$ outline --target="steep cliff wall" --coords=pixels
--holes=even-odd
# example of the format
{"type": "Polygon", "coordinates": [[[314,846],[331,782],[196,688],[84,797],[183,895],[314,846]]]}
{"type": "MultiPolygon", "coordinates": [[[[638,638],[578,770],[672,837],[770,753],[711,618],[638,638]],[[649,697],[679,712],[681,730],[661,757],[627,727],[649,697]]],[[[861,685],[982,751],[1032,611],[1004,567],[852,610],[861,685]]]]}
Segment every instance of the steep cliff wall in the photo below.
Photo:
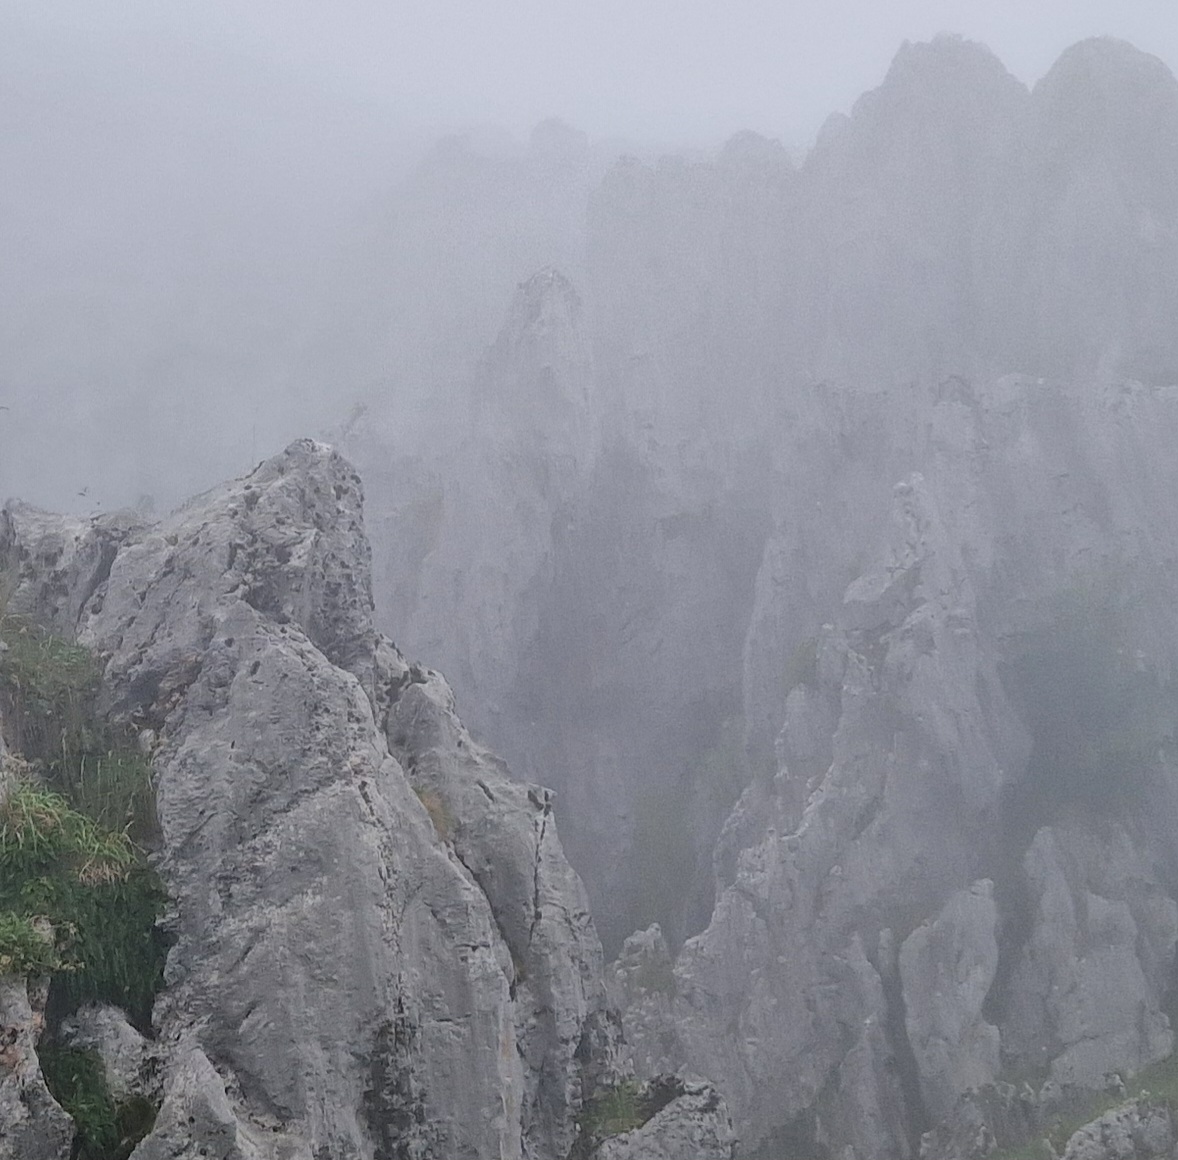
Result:
{"type": "Polygon", "coordinates": [[[368,544],[362,528],[360,481],[352,468],[329,448],[306,440],[151,527],[113,520],[71,521],[12,503],[0,528],[0,558],[12,582],[8,609],[76,635],[101,656],[108,711],[135,728],[152,758],[160,828],[159,870],[172,899],[172,947],[155,1016],[164,1100],[154,1132],[135,1150],[139,1160],[166,1156],[279,1157],[565,1157],[577,1141],[582,1106],[616,1080],[617,1025],[605,1002],[600,949],[582,889],[560,850],[547,791],[511,780],[503,764],[473,742],[454,713],[452,695],[438,674],[410,664],[373,629],[368,544]]]}
{"type": "MultiPolygon", "coordinates": [[[[783,688],[775,773],[748,788],[715,848],[717,903],[708,929],[688,942],[660,988],[634,984],[647,943],[631,943],[619,969],[639,1065],[657,1069],[684,1059],[720,1084],[750,1150],[802,1137],[810,1147],[883,1157],[916,1153],[922,1133],[950,1117],[964,1092],[1014,1075],[1039,1076],[1057,1089],[1102,1087],[1111,1073],[1129,1074],[1168,1055],[1178,924],[1178,847],[1168,823],[1178,805],[1173,675],[1177,652],[1173,501],[1178,482],[1169,448],[1178,433],[1178,392],[1132,384],[1066,386],[1011,376],[967,392],[952,383],[938,401],[893,398],[918,434],[883,458],[889,470],[915,462],[922,470],[896,482],[876,559],[847,586],[838,581],[866,530],[856,522],[834,530],[807,560],[809,585],[791,591],[779,571],[796,547],[796,526],[784,521],[763,565],[778,578],[758,585],[760,601],[746,650],[752,672],[787,671],[791,649],[809,652],[783,688]],[[814,634],[800,646],[788,627],[807,621],[814,634]],[[829,583],[818,626],[812,594],[829,583]]],[[[845,472],[832,458],[824,493],[831,510],[874,512],[886,475],[845,472]]]]}
{"type": "MultiPolygon", "coordinates": [[[[554,786],[563,834],[611,952],[635,926],[657,918],[673,945],[705,925],[713,900],[708,853],[736,796],[751,776],[771,776],[788,687],[846,588],[872,561],[893,483],[928,467],[947,431],[997,382],[1014,373],[1085,387],[1134,381],[1151,390],[1175,382],[1178,84],[1159,60],[1113,39],[1073,47],[1031,92],[984,48],[949,36],[901,48],[881,85],[829,123],[800,167],[773,143],[745,133],[709,159],[622,160],[589,199],[581,296],[551,271],[521,286],[501,334],[468,382],[461,412],[431,446],[394,458],[376,420],[346,442],[371,481],[377,545],[377,606],[410,651],[441,659],[480,730],[523,774],[554,786]]],[[[1064,472],[1068,424],[1086,423],[1029,391],[1027,433],[1064,472]]],[[[984,469],[983,503],[1032,510],[1021,497],[1027,457],[984,469]]],[[[1043,600],[1060,585],[1029,581],[1043,600]]],[[[1028,529],[1029,565],[1042,545],[1028,529]]],[[[977,429],[977,456],[993,434],[977,429]]]]}

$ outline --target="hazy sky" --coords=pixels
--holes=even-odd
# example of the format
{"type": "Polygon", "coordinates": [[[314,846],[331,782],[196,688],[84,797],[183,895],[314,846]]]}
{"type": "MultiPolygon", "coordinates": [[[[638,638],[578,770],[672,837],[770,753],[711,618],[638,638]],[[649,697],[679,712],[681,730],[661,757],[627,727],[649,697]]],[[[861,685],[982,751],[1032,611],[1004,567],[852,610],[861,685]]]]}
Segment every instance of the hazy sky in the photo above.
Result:
{"type": "Polygon", "coordinates": [[[986,42],[1021,79],[1033,82],[1064,48],[1078,39],[1111,32],[1178,66],[1178,0],[823,0],[402,0],[6,0],[0,29],[24,26],[25,37],[8,38],[9,51],[49,51],[55,36],[85,39],[98,57],[112,41],[130,35],[159,63],[191,44],[261,60],[311,85],[368,100],[392,112],[411,130],[491,122],[522,134],[543,117],[558,115],[596,135],[710,144],[743,127],[754,128],[799,144],[811,138],[827,112],[848,108],[856,95],[878,83],[900,42],[950,30],[986,42]]]}

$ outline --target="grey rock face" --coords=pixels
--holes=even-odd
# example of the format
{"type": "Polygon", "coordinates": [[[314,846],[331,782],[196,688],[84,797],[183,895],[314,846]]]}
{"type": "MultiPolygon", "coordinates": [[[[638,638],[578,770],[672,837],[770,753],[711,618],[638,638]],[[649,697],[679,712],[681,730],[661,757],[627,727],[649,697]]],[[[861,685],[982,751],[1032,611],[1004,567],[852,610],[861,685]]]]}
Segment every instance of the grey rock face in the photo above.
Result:
{"type": "Polygon", "coordinates": [[[56,1102],[44,1083],[36,1053],[36,1046],[43,1024],[43,1010],[34,1010],[24,978],[0,977],[0,1159],[5,1160],[69,1160],[74,1132],[73,1121],[56,1102]]]}
{"type": "Polygon", "coordinates": [[[618,957],[612,965],[612,975],[609,979],[609,994],[615,1008],[626,1012],[626,1055],[638,1075],[652,1076],[674,1069],[680,1062],[677,1041],[672,1030],[671,1011],[677,985],[674,973],[674,960],[658,925],[654,924],[646,930],[635,933],[626,940],[618,957]]]}
{"type": "Polygon", "coordinates": [[[1175,1037],[1161,1006],[1170,981],[1178,935],[1178,904],[1161,889],[1123,828],[1116,826],[1104,837],[1073,827],[1045,828],[1037,834],[1024,860],[1034,913],[1032,932],[1015,969],[1003,1031],[1003,1046],[1013,1055],[1036,1066],[1049,1065],[1052,1077],[1062,1084],[1101,1088],[1109,1073],[1119,1070],[1135,1071],[1172,1053],[1175,1037]]]}
{"type": "Polygon", "coordinates": [[[108,1088],[117,1102],[132,1096],[140,1096],[157,1102],[160,1094],[160,1062],[155,1045],[131,1025],[121,1011],[109,1006],[88,1005],[64,1022],[60,1034],[67,1046],[96,1052],[102,1062],[108,1088]]]}
{"type": "Polygon", "coordinates": [[[609,378],[596,365],[577,293],[562,275],[548,269],[519,287],[501,332],[472,379],[470,407],[433,461],[390,463],[382,446],[354,438],[373,500],[377,587],[384,623],[406,650],[436,662],[460,692],[477,733],[508,757],[518,775],[553,786],[567,849],[586,875],[595,908],[614,946],[637,924],[663,917],[681,939],[683,900],[650,910],[638,883],[662,878],[663,894],[677,895],[685,878],[696,886],[695,923],[703,922],[710,899],[707,849],[736,793],[731,788],[717,805],[702,786],[695,795],[680,792],[685,769],[735,714],[745,613],[760,552],[758,520],[722,473],[702,469],[703,448],[682,456],[679,438],[660,429],[643,436],[652,453],[638,453],[631,429],[603,424],[600,393],[609,378]]]}
{"type": "Polygon", "coordinates": [[[991,881],[983,880],[968,890],[955,893],[931,922],[923,924],[910,934],[900,949],[899,966],[904,1000],[907,1036],[916,1060],[924,1104],[936,1121],[947,1117],[963,1093],[993,1081],[999,1070],[999,1029],[985,1021],[981,1012],[997,971],[999,954],[996,930],[998,916],[991,881]]]}
{"type": "Polygon", "coordinates": [[[397,1156],[546,1157],[567,1151],[582,1098],[611,1073],[615,1029],[606,1013],[600,951],[579,883],[562,856],[545,791],[511,782],[503,765],[473,744],[454,714],[448,687],[405,662],[372,628],[368,546],[361,524],[361,491],[354,470],[326,446],[296,443],[250,475],[191,502],[163,523],[125,536],[96,587],[88,569],[63,570],[51,586],[44,582],[22,537],[70,539],[79,558],[89,551],[85,528],[54,532],[52,517],[9,511],[0,550],[21,567],[17,598],[62,625],[81,608],[80,637],[102,656],[111,709],[151,735],[162,844],[159,867],[175,903],[174,944],[156,1013],[166,1070],[164,1112],[137,1156],[194,1155],[202,1147],[226,1159],[397,1156]],[[457,820],[450,833],[428,794],[444,795],[457,820]],[[200,1130],[183,1136],[190,1115],[200,1130]]]}
{"type": "MultiPolygon", "coordinates": [[[[848,538],[809,541],[802,573],[787,519],[768,546],[746,653],[750,722],[772,723],[771,684],[755,675],[788,672],[791,688],[777,684],[777,773],[748,787],[716,846],[717,902],[709,929],[687,943],[674,965],[674,999],[633,996],[635,1057],[646,1068],[692,1065],[718,1083],[748,1148],[806,1129],[823,1144],[901,1156],[972,1087],[997,1078],[1000,1065],[1049,1069],[1057,1084],[1103,1088],[1107,1071],[1139,1068],[1171,1051],[1172,1033],[1161,1007],[1173,970],[1174,843],[1159,819],[1174,810],[1175,776],[1162,739],[1173,729],[1167,682],[1176,654],[1169,538],[1177,480],[1165,446],[1178,429],[1172,393],[1130,386],[1083,390],[1011,378],[934,399],[897,396],[875,460],[827,466],[823,512],[852,513],[848,538]],[[913,455],[927,470],[896,489],[882,567],[859,569],[839,607],[831,594],[879,502],[871,482],[913,455]],[[798,622],[827,621],[793,662],[798,622]],[[924,414],[924,433],[915,445],[900,427],[924,414]],[[991,900],[969,890],[983,876],[997,883],[991,900]],[[1104,723],[1102,704],[1118,705],[1116,725],[1104,723]],[[844,981],[839,1004],[830,996],[836,977],[844,981]]],[[[1019,1117],[986,1107],[974,1120],[978,1133],[991,1131],[985,1116],[1019,1117]]]]}
{"type": "Polygon", "coordinates": [[[582,885],[565,860],[556,831],[550,790],[513,781],[503,763],[473,741],[455,714],[452,692],[436,672],[405,668],[387,703],[386,734],[437,829],[489,901],[498,931],[510,955],[509,989],[513,1002],[515,1042],[524,1067],[521,1099],[526,1156],[566,1156],[576,1134],[570,1110],[614,1074],[614,1057],[619,1028],[606,1003],[601,952],[582,885]]]}
{"type": "Polygon", "coordinates": [[[310,1154],[306,1147],[290,1146],[262,1153],[249,1142],[235,1115],[222,1080],[200,1048],[185,1044],[176,1049],[163,1102],[152,1133],[132,1152],[132,1160],[191,1160],[207,1157],[217,1160],[259,1160],[267,1154],[299,1160],[310,1154]]]}
{"type": "Polygon", "coordinates": [[[1171,1156],[1177,1141],[1171,1111],[1166,1105],[1143,1098],[1117,1107],[1079,1130],[1069,1139],[1063,1154],[1063,1160],[1151,1160],[1156,1157],[1171,1156]]]}
{"type": "Polygon", "coordinates": [[[684,1061],[713,1078],[731,1104],[745,1146],[754,1149],[809,1111],[816,1110],[815,1140],[835,1150],[850,1145],[860,1157],[906,1155],[912,1132],[900,1079],[902,1040],[896,1029],[900,984],[894,930],[910,931],[916,916],[945,906],[942,883],[972,881],[967,834],[995,805],[1001,780],[998,756],[980,729],[979,689],[989,687],[1000,698],[993,664],[971,630],[974,602],[968,579],[924,481],[916,477],[897,490],[893,548],[878,600],[855,599],[854,628],[831,628],[819,642],[812,680],[838,707],[832,761],[810,793],[799,819],[785,768],[770,790],[751,788],[734,814],[730,880],[721,883],[711,926],[686,945],[675,966],[676,995],[668,1022],[684,1061]],[[888,593],[897,585],[909,594],[900,608],[888,593]]]}

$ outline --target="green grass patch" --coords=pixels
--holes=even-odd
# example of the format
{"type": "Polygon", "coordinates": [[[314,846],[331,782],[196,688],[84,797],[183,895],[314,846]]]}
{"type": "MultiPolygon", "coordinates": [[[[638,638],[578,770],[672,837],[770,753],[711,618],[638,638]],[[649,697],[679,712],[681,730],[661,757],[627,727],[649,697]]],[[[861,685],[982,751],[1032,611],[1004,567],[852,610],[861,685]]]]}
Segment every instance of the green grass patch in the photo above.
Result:
{"type": "Polygon", "coordinates": [[[643,1125],[648,1118],[639,1083],[633,1080],[626,1080],[608,1089],[587,1103],[582,1112],[581,1123],[582,1131],[598,1139],[618,1135],[635,1129],[643,1125]]]}
{"type": "Polygon", "coordinates": [[[116,1101],[109,1090],[101,1058],[93,1051],[59,1047],[42,1049],[39,1054],[43,1074],[50,1091],[75,1122],[76,1132],[73,1148],[74,1160],[125,1160],[155,1124],[156,1108],[144,1098],[133,1096],[122,1102],[116,1101]]]}
{"type": "Polygon", "coordinates": [[[96,659],[87,649],[41,628],[24,618],[7,615],[0,618],[0,637],[8,647],[0,655],[0,690],[8,710],[4,717],[13,731],[12,746],[30,759],[55,760],[60,754],[83,752],[92,747],[95,722],[92,706],[100,686],[100,671],[96,659]]]}
{"type": "Polygon", "coordinates": [[[54,937],[40,929],[34,919],[9,911],[0,911],[0,976],[13,974],[26,975],[45,975],[61,969],[63,964],[61,955],[54,937]]]}
{"type": "Polygon", "coordinates": [[[24,761],[18,781],[0,808],[0,914],[8,916],[0,934],[0,957],[8,947],[13,963],[25,962],[27,974],[52,972],[51,1009],[59,1018],[86,1002],[106,1002],[122,1008],[141,1029],[149,1030],[152,1003],[161,983],[166,944],[156,925],[167,898],[145,854],[157,831],[150,765],[126,730],[110,725],[99,712],[100,669],[96,658],[85,649],[21,618],[2,616],[0,635],[7,647],[0,655],[0,697],[10,741],[24,761]],[[28,923],[46,918],[55,932],[54,959],[30,941],[28,923]]]}
{"type": "Polygon", "coordinates": [[[632,1079],[627,1079],[600,1091],[584,1104],[579,1118],[578,1135],[569,1156],[569,1160],[587,1160],[602,1140],[640,1128],[671,1102],[683,1094],[683,1083],[675,1076],[663,1076],[644,1084],[632,1079]]]}
{"type": "Polygon", "coordinates": [[[27,974],[53,973],[55,990],[69,1011],[88,1001],[107,1002],[123,1008],[140,1027],[149,1027],[151,1006],[160,984],[166,947],[155,926],[167,900],[156,875],[126,834],[109,831],[71,806],[63,796],[26,781],[17,781],[0,808],[0,960],[10,954],[14,969],[27,974]],[[54,930],[56,943],[40,950],[30,937],[35,919],[45,918],[54,930]]]}

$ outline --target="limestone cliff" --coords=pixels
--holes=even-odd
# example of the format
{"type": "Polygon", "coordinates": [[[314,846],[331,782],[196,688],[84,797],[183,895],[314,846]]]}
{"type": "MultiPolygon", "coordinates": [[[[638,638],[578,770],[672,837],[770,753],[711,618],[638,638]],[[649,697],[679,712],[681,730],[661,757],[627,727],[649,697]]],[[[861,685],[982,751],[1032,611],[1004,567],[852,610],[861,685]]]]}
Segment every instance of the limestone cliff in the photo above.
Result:
{"type": "MultiPolygon", "coordinates": [[[[617,1025],[606,1004],[599,947],[582,888],[560,851],[547,790],[511,781],[503,764],[473,742],[456,717],[449,689],[437,674],[410,664],[373,629],[368,544],[362,526],[360,481],[352,468],[328,447],[305,440],[153,526],[118,520],[71,521],[11,503],[0,526],[0,556],[13,581],[8,609],[76,634],[102,658],[108,712],[133,726],[152,755],[160,830],[159,869],[172,899],[172,946],[155,1015],[164,1099],[155,1130],[134,1152],[138,1160],[205,1154],[228,1158],[565,1157],[576,1142],[582,1105],[617,1079],[617,1025]]],[[[80,1031],[110,1056],[110,1034],[80,1031]]]]}
{"type": "MultiPolygon", "coordinates": [[[[1016,1074],[1046,1076],[1052,1091],[1102,1088],[1112,1073],[1128,1075],[1170,1054],[1175,1042],[1169,1018],[1178,936],[1178,851],[1170,825],[1178,800],[1172,677],[1178,648],[1171,498],[1178,490],[1170,447],[1178,434],[1178,393],[1132,384],[1066,386],[1014,376],[982,387],[947,384],[936,397],[890,395],[895,425],[877,427],[877,470],[850,470],[833,454],[818,489],[828,510],[856,513],[846,531],[809,544],[807,584],[759,583],[760,602],[745,653],[758,671],[783,672],[775,775],[753,781],[715,848],[717,903],[708,929],[688,941],[661,987],[635,986],[647,948],[633,940],[618,967],[638,1064],[655,1069],[689,1060],[729,1097],[745,1146],[768,1154],[790,1140],[877,1157],[915,1154],[922,1134],[951,1116],[964,1094],[1016,1074]],[[922,468],[895,484],[884,534],[873,537],[860,520],[879,510],[881,482],[915,464],[922,468]],[[855,568],[855,545],[875,539],[877,564],[855,568]],[[861,573],[834,599],[848,566],[861,573]]],[[[763,564],[778,574],[797,546],[797,525],[786,515],[763,564]]]]}

